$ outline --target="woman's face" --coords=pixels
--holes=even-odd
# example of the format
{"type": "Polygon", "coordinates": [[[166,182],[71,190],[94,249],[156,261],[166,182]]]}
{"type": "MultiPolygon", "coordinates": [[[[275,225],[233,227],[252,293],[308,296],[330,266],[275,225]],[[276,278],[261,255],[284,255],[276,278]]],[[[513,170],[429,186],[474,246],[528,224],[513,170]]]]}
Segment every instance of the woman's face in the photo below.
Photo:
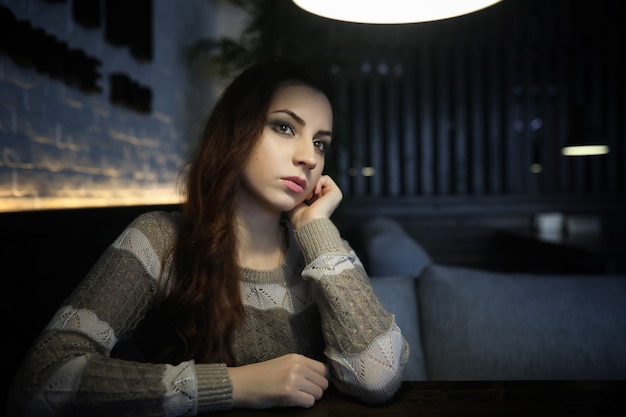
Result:
{"type": "Polygon", "coordinates": [[[333,117],[331,106],[327,98],[322,92],[302,84],[285,84],[277,89],[270,104],[265,126],[258,143],[244,169],[242,176],[242,204],[248,205],[255,204],[267,210],[282,212],[290,211],[310,196],[323,171],[325,154],[331,142],[333,117]]]}

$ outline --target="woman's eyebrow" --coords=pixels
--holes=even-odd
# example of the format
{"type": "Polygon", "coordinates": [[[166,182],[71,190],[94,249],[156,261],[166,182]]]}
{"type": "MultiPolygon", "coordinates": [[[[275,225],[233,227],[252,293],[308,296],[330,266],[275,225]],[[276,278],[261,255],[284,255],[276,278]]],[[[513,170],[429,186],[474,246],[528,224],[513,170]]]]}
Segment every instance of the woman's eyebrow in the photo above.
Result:
{"type": "MultiPolygon", "coordinates": [[[[294,119],[299,125],[304,126],[306,125],[306,122],[300,117],[297,114],[290,110],[286,109],[279,109],[281,110],[276,110],[271,112],[271,114],[276,113],[284,113],[288,115],[294,119]]],[[[324,131],[319,131],[318,134],[319,134],[332,137],[332,132],[330,131],[322,130],[324,131]]]]}
{"type": "Polygon", "coordinates": [[[277,110],[270,112],[273,113],[285,113],[292,117],[299,124],[305,127],[306,123],[301,117],[300,117],[295,113],[290,110],[286,109],[280,109],[282,110],[277,110]]]}

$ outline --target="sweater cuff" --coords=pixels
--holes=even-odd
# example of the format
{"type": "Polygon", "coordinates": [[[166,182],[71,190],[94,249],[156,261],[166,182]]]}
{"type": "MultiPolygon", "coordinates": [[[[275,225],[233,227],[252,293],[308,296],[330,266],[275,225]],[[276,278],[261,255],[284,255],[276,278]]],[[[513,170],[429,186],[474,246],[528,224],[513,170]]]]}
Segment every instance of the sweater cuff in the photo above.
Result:
{"type": "Polygon", "coordinates": [[[305,259],[306,264],[309,264],[323,254],[332,253],[345,253],[346,251],[343,241],[338,230],[331,220],[326,218],[320,218],[308,222],[299,228],[295,230],[295,236],[302,251],[305,259]]]}
{"type": "Polygon", "coordinates": [[[197,408],[197,413],[220,410],[228,410],[232,408],[232,383],[226,365],[221,362],[216,364],[196,364],[195,368],[196,374],[198,391],[197,408]]]}

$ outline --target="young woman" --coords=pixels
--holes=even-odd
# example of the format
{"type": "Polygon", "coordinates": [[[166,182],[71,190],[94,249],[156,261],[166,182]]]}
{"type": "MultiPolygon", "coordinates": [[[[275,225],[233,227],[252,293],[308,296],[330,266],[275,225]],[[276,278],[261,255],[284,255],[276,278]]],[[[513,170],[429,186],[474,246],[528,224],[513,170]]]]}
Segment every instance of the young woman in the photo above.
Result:
{"type": "Polygon", "coordinates": [[[215,105],[186,174],[186,196],[181,213],[150,212],[140,216],[122,232],[56,314],[30,351],[14,382],[10,415],[127,415],[158,416],[190,415],[235,407],[264,408],[279,406],[312,407],[331,383],[339,390],[367,402],[387,401],[397,390],[410,351],[393,318],[377,301],[361,263],[329,218],[343,197],[335,181],[323,173],[325,154],[331,145],[333,118],[328,91],[323,83],[305,69],[286,63],[263,63],[247,69],[232,82],[215,105]]]}

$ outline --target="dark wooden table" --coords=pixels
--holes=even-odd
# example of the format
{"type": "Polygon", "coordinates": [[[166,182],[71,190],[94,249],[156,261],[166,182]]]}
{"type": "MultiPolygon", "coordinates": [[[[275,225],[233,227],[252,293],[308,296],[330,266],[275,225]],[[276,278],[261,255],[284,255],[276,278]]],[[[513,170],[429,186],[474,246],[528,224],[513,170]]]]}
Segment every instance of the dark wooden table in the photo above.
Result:
{"type": "Polygon", "coordinates": [[[490,381],[452,382],[414,382],[405,382],[393,400],[385,404],[377,406],[366,405],[345,397],[331,389],[311,409],[295,409],[246,410],[236,409],[226,412],[206,415],[219,415],[232,417],[249,416],[296,416],[315,417],[338,416],[406,417],[459,416],[467,417],[476,416],[583,416],[587,417],[626,416],[626,381],[516,381],[494,382],[490,381]]]}

